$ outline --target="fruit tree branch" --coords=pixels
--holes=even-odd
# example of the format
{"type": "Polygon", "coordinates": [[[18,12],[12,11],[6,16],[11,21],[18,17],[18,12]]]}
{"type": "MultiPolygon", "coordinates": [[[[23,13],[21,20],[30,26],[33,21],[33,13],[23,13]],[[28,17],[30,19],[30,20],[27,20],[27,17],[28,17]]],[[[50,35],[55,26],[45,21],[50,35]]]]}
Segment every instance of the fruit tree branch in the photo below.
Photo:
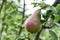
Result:
{"type": "Polygon", "coordinates": [[[60,0],[56,0],[53,5],[53,6],[57,6],[57,4],[60,4],[60,0]]]}
{"type": "MultiPolygon", "coordinates": [[[[22,18],[22,23],[21,24],[25,23],[24,22],[24,18],[25,8],[25,0],[22,2],[24,3],[23,6],[22,18]]],[[[22,26],[20,25],[18,26],[20,27],[18,35],[15,40],[17,39],[18,40],[17,38],[18,38],[22,31],[22,26]]]]}
{"type": "MultiPolygon", "coordinates": [[[[24,19],[25,7],[25,0],[24,1],[23,7],[22,18],[22,25],[24,23],[24,19]]],[[[22,30],[22,27],[20,26],[19,34],[18,34],[19,36],[22,30]]]]}

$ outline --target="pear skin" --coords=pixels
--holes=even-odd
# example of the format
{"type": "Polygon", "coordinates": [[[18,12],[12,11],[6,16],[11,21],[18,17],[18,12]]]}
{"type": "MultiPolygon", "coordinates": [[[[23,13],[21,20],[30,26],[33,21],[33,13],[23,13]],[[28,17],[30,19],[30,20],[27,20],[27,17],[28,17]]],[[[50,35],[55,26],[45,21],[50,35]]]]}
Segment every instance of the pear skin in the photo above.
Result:
{"type": "Polygon", "coordinates": [[[39,9],[37,9],[32,15],[28,17],[26,21],[24,22],[24,26],[28,32],[33,33],[35,33],[39,31],[40,29],[40,22],[39,13],[39,9]]]}

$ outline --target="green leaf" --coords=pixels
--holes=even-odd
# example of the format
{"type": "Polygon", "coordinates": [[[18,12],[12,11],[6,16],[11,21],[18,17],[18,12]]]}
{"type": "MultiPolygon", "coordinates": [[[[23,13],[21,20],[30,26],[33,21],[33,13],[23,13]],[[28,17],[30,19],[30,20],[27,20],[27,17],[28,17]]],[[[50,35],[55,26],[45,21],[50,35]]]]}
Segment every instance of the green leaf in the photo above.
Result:
{"type": "Polygon", "coordinates": [[[19,4],[21,0],[18,0],[19,4]]]}
{"type": "Polygon", "coordinates": [[[57,12],[56,8],[54,7],[50,7],[52,11],[53,14],[56,14],[57,12]]]}
{"type": "Polygon", "coordinates": [[[56,9],[60,10],[60,5],[59,3],[56,7],[56,9]]]}
{"type": "Polygon", "coordinates": [[[60,18],[60,16],[58,15],[56,15],[55,18],[55,20],[53,21],[58,22],[60,18]]]}
{"type": "Polygon", "coordinates": [[[42,25],[45,21],[46,20],[40,20],[40,21],[42,25]]]}
{"type": "Polygon", "coordinates": [[[35,8],[37,5],[40,5],[40,3],[35,2],[31,3],[34,5],[35,8]]]}
{"type": "Polygon", "coordinates": [[[54,40],[58,40],[58,38],[56,34],[54,34],[56,33],[51,30],[49,30],[49,32],[51,35],[53,39],[54,40]]]}
{"type": "Polygon", "coordinates": [[[60,15],[60,10],[57,10],[57,14],[60,15]]]}

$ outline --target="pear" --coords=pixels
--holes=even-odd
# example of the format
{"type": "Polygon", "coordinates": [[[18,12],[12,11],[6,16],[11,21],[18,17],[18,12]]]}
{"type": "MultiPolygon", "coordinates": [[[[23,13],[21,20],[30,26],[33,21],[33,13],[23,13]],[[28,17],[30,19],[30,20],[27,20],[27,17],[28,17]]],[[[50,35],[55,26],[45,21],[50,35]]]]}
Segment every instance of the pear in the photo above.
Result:
{"type": "Polygon", "coordinates": [[[28,17],[26,21],[24,22],[24,26],[28,32],[33,33],[35,33],[39,31],[40,29],[40,19],[39,14],[40,10],[38,8],[32,15],[28,17]]]}

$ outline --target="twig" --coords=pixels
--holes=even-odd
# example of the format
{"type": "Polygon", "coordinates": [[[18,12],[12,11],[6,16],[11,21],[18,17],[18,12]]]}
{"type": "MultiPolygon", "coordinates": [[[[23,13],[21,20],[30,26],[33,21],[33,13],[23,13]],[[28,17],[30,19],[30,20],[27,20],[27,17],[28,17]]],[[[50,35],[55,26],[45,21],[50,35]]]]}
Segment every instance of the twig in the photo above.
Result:
{"type": "MultiPolygon", "coordinates": [[[[25,0],[24,1],[23,9],[22,16],[22,25],[24,23],[24,19],[25,7],[25,0]]],[[[19,36],[22,30],[22,26],[20,26],[19,34],[18,34],[19,36]]]]}
{"type": "Polygon", "coordinates": [[[3,6],[6,2],[6,0],[2,0],[2,4],[0,10],[1,11],[3,7],[3,6]]]}
{"type": "MultiPolygon", "coordinates": [[[[25,8],[25,0],[22,2],[24,3],[23,6],[22,18],[22,23],[21,24],[25,23],[24,22],[24,18],[25,8]]],[[[16,40],[20,39],[18,38],[22,31],[22,27],[23,26],[19,25],[20,29],[19,28],[19,32],[15,40],[18,39],[16,40]]]]}

